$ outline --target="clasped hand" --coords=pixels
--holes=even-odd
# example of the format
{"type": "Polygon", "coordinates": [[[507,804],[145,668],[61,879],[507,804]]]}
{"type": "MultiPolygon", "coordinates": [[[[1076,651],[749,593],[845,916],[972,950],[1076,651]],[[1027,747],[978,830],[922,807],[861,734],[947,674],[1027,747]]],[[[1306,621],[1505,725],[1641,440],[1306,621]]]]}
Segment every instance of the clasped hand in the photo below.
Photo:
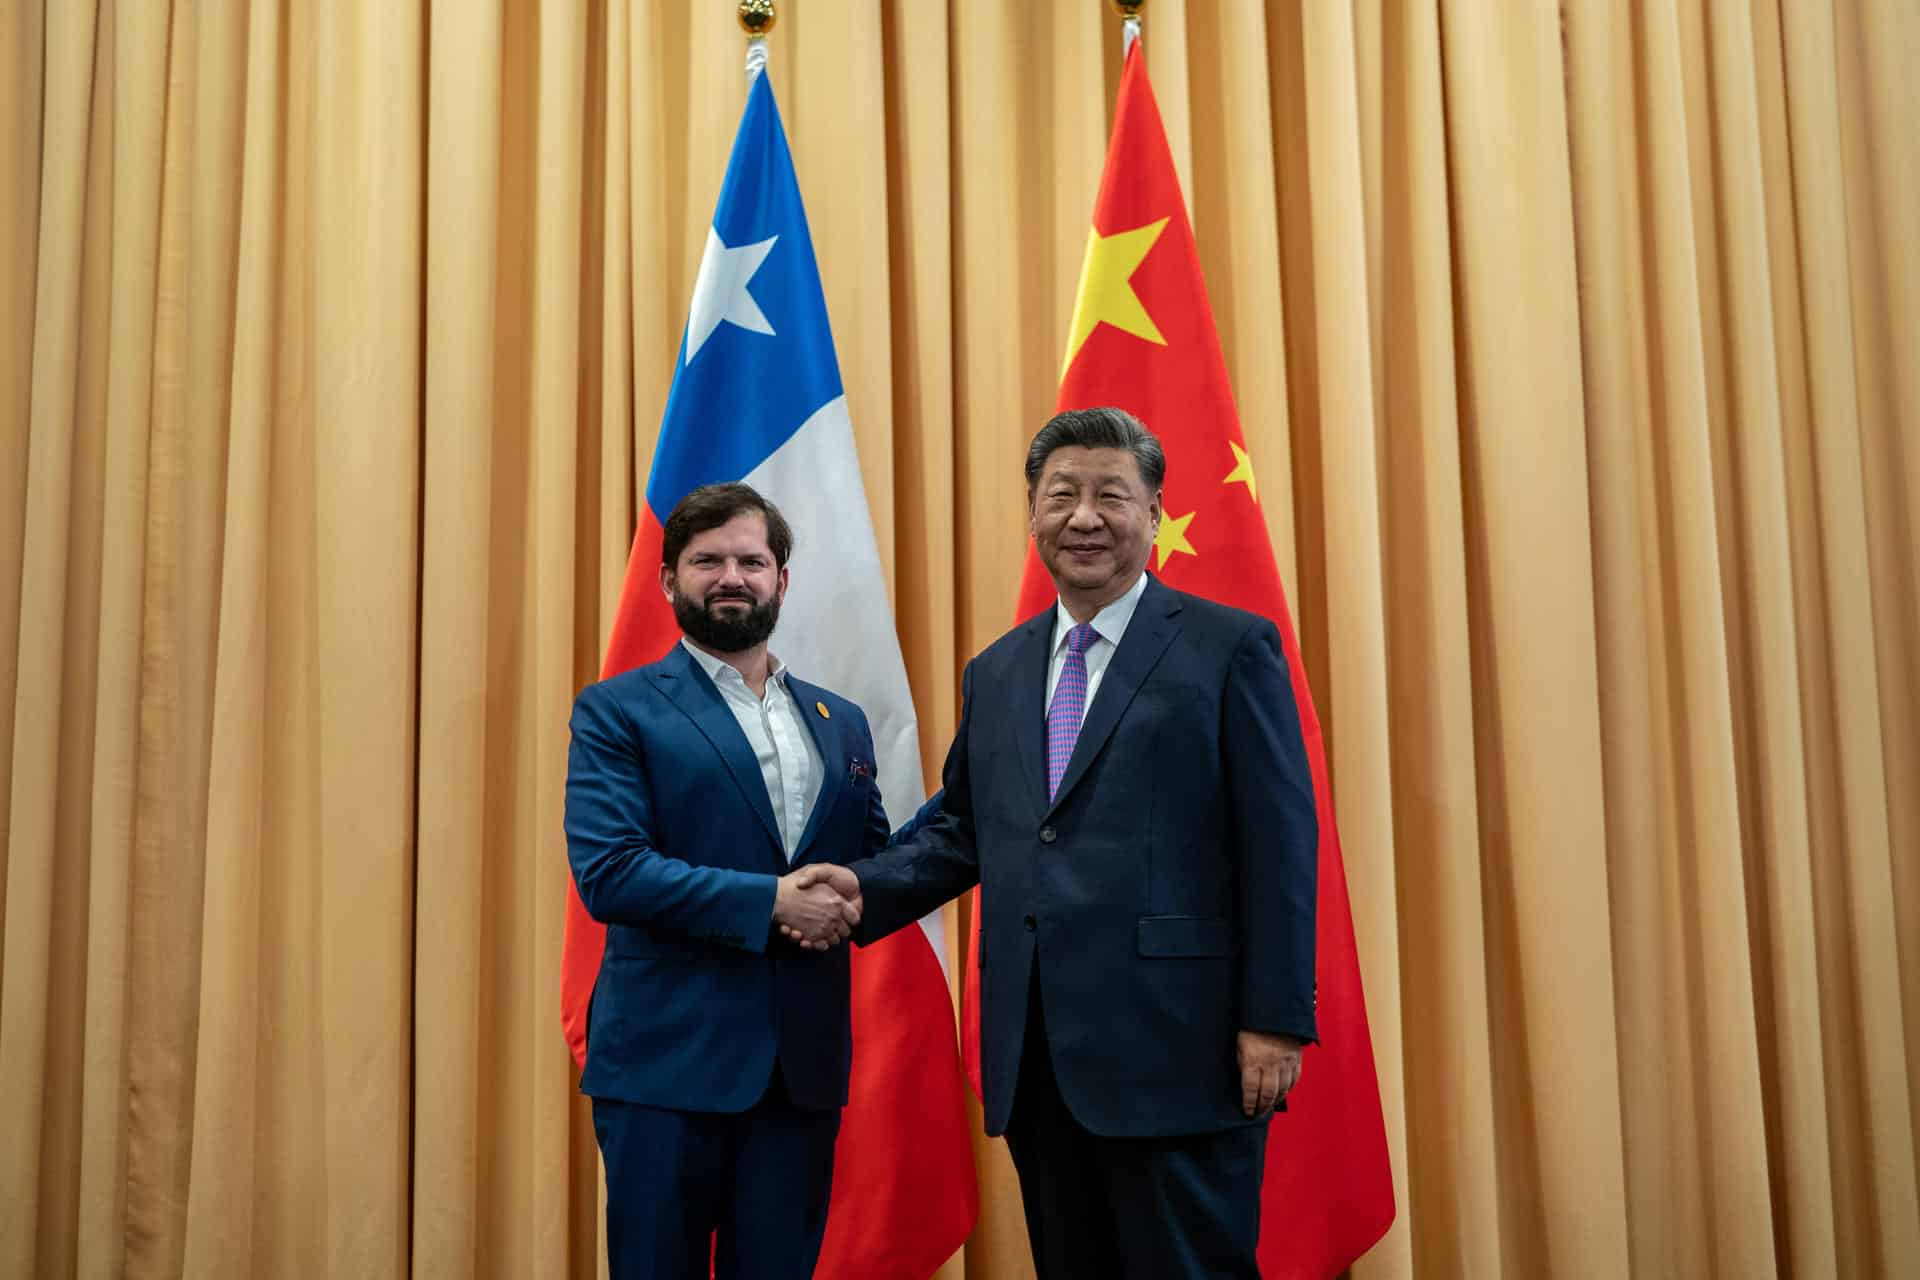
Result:
{"type": "Polygon", "coordinates": [[[812,864],[778,879],[772,917],[782,936],[806,950],[823,951],[847,939],[861,917],[862,903],[859,880],[848,868],[827,864],[812,864]]]}

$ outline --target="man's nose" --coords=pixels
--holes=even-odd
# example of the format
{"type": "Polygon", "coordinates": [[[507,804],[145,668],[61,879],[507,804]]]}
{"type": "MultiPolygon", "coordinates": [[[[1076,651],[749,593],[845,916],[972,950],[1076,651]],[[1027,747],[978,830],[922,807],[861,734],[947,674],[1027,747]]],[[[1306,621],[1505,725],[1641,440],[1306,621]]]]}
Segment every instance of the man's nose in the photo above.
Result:
{"type": "Polygon", "coordinates": [[[1096,528],[1101,523],[1097,506],[1091,498],[1081,500],[1076,504],[1070,517],[1070,523],[1074,528],[1085,529],[1096,528]]]}
{"type": "Polygon", "coordinates": [[[745,581],[745,575],[739,562],[731,558],[723,561],[719,580],[722,585],[743,585],[745,581]]]}

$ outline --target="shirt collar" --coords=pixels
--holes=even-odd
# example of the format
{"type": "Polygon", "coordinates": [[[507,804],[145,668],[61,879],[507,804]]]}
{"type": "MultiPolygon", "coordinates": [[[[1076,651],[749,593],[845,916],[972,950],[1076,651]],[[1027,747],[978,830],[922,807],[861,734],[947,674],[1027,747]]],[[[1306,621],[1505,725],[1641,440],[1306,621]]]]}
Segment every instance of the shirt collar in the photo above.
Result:
{"type": "MultiPolygon", "coordinates": [[[[730,664],[698,647],[683,635],[681,644],[717,686],[730,677],[740,688],[746,688],[743,676],[730,664]]],[[[779,682],[783,690],[787,669],[777,656],[769,653],[770,669],[770,682],[779,682]]]]}
{"type": "MultiPolygon", "coordinates": [[[[1144,593],[1148,575],[1143,571],[1129,589],[1122,596],[1100,610],[1091,621],[1097,635],[1117,647],[1144,593]]],[[[1077,624],[1063,602],[1056,601],[1056,620],[1050,652],[1057,653],[1065,643],[1068,634],[1077,624]]]]}

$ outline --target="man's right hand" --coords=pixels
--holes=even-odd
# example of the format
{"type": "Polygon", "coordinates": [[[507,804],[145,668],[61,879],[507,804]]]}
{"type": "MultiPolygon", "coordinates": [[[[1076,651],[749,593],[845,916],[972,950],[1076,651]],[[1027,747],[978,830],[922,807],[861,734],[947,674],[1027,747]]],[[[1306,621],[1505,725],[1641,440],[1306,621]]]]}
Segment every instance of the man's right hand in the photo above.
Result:
{"type": "Polygon", "coordinates": [[[861,916],[856,880],[854,898],[850,902],[830,879],[820,876],[819,869],[808,867],[781,877],[776,881],[776,898],[772,918],[782,934],[804,949],[824,951],[846,939],[861,916]]]}

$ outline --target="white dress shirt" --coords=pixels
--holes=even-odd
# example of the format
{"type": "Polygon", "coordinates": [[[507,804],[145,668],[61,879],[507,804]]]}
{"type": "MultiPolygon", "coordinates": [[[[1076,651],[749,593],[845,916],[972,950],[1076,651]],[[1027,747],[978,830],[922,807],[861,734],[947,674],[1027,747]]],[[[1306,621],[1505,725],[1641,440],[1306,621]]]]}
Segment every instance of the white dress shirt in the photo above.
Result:
{"type": "Polygon", "coordinates": [[[755,696],[739,672],[728,663],[682,638],[682,644],[711,678],[750,744],[758,763],[789,863],[793,859],[824,780],[824,763],[811,733],[801,721],[804,712],[797,708],[786,685],[786,667],[769,654],[771,670],[762,698],[755,696]]]}
{"type": "MultiPolygon", "coordinates": [[[[1113,656],[1145,590],[1147,576],[1143,571],[1126,593],[1099,611],[1091,621],[1097,636],[1084,653],[1088,677],[1087,689],[1082,708],[1082,722],[1098,691],[1105,671],[1113,656]]],[[[1046,693],[1046,706],[1042,708],[1043,717],[1051,705],[1068,654],[1067,635],[1077,624],[1063,603],[1057,602],[1046,693]]]]}

